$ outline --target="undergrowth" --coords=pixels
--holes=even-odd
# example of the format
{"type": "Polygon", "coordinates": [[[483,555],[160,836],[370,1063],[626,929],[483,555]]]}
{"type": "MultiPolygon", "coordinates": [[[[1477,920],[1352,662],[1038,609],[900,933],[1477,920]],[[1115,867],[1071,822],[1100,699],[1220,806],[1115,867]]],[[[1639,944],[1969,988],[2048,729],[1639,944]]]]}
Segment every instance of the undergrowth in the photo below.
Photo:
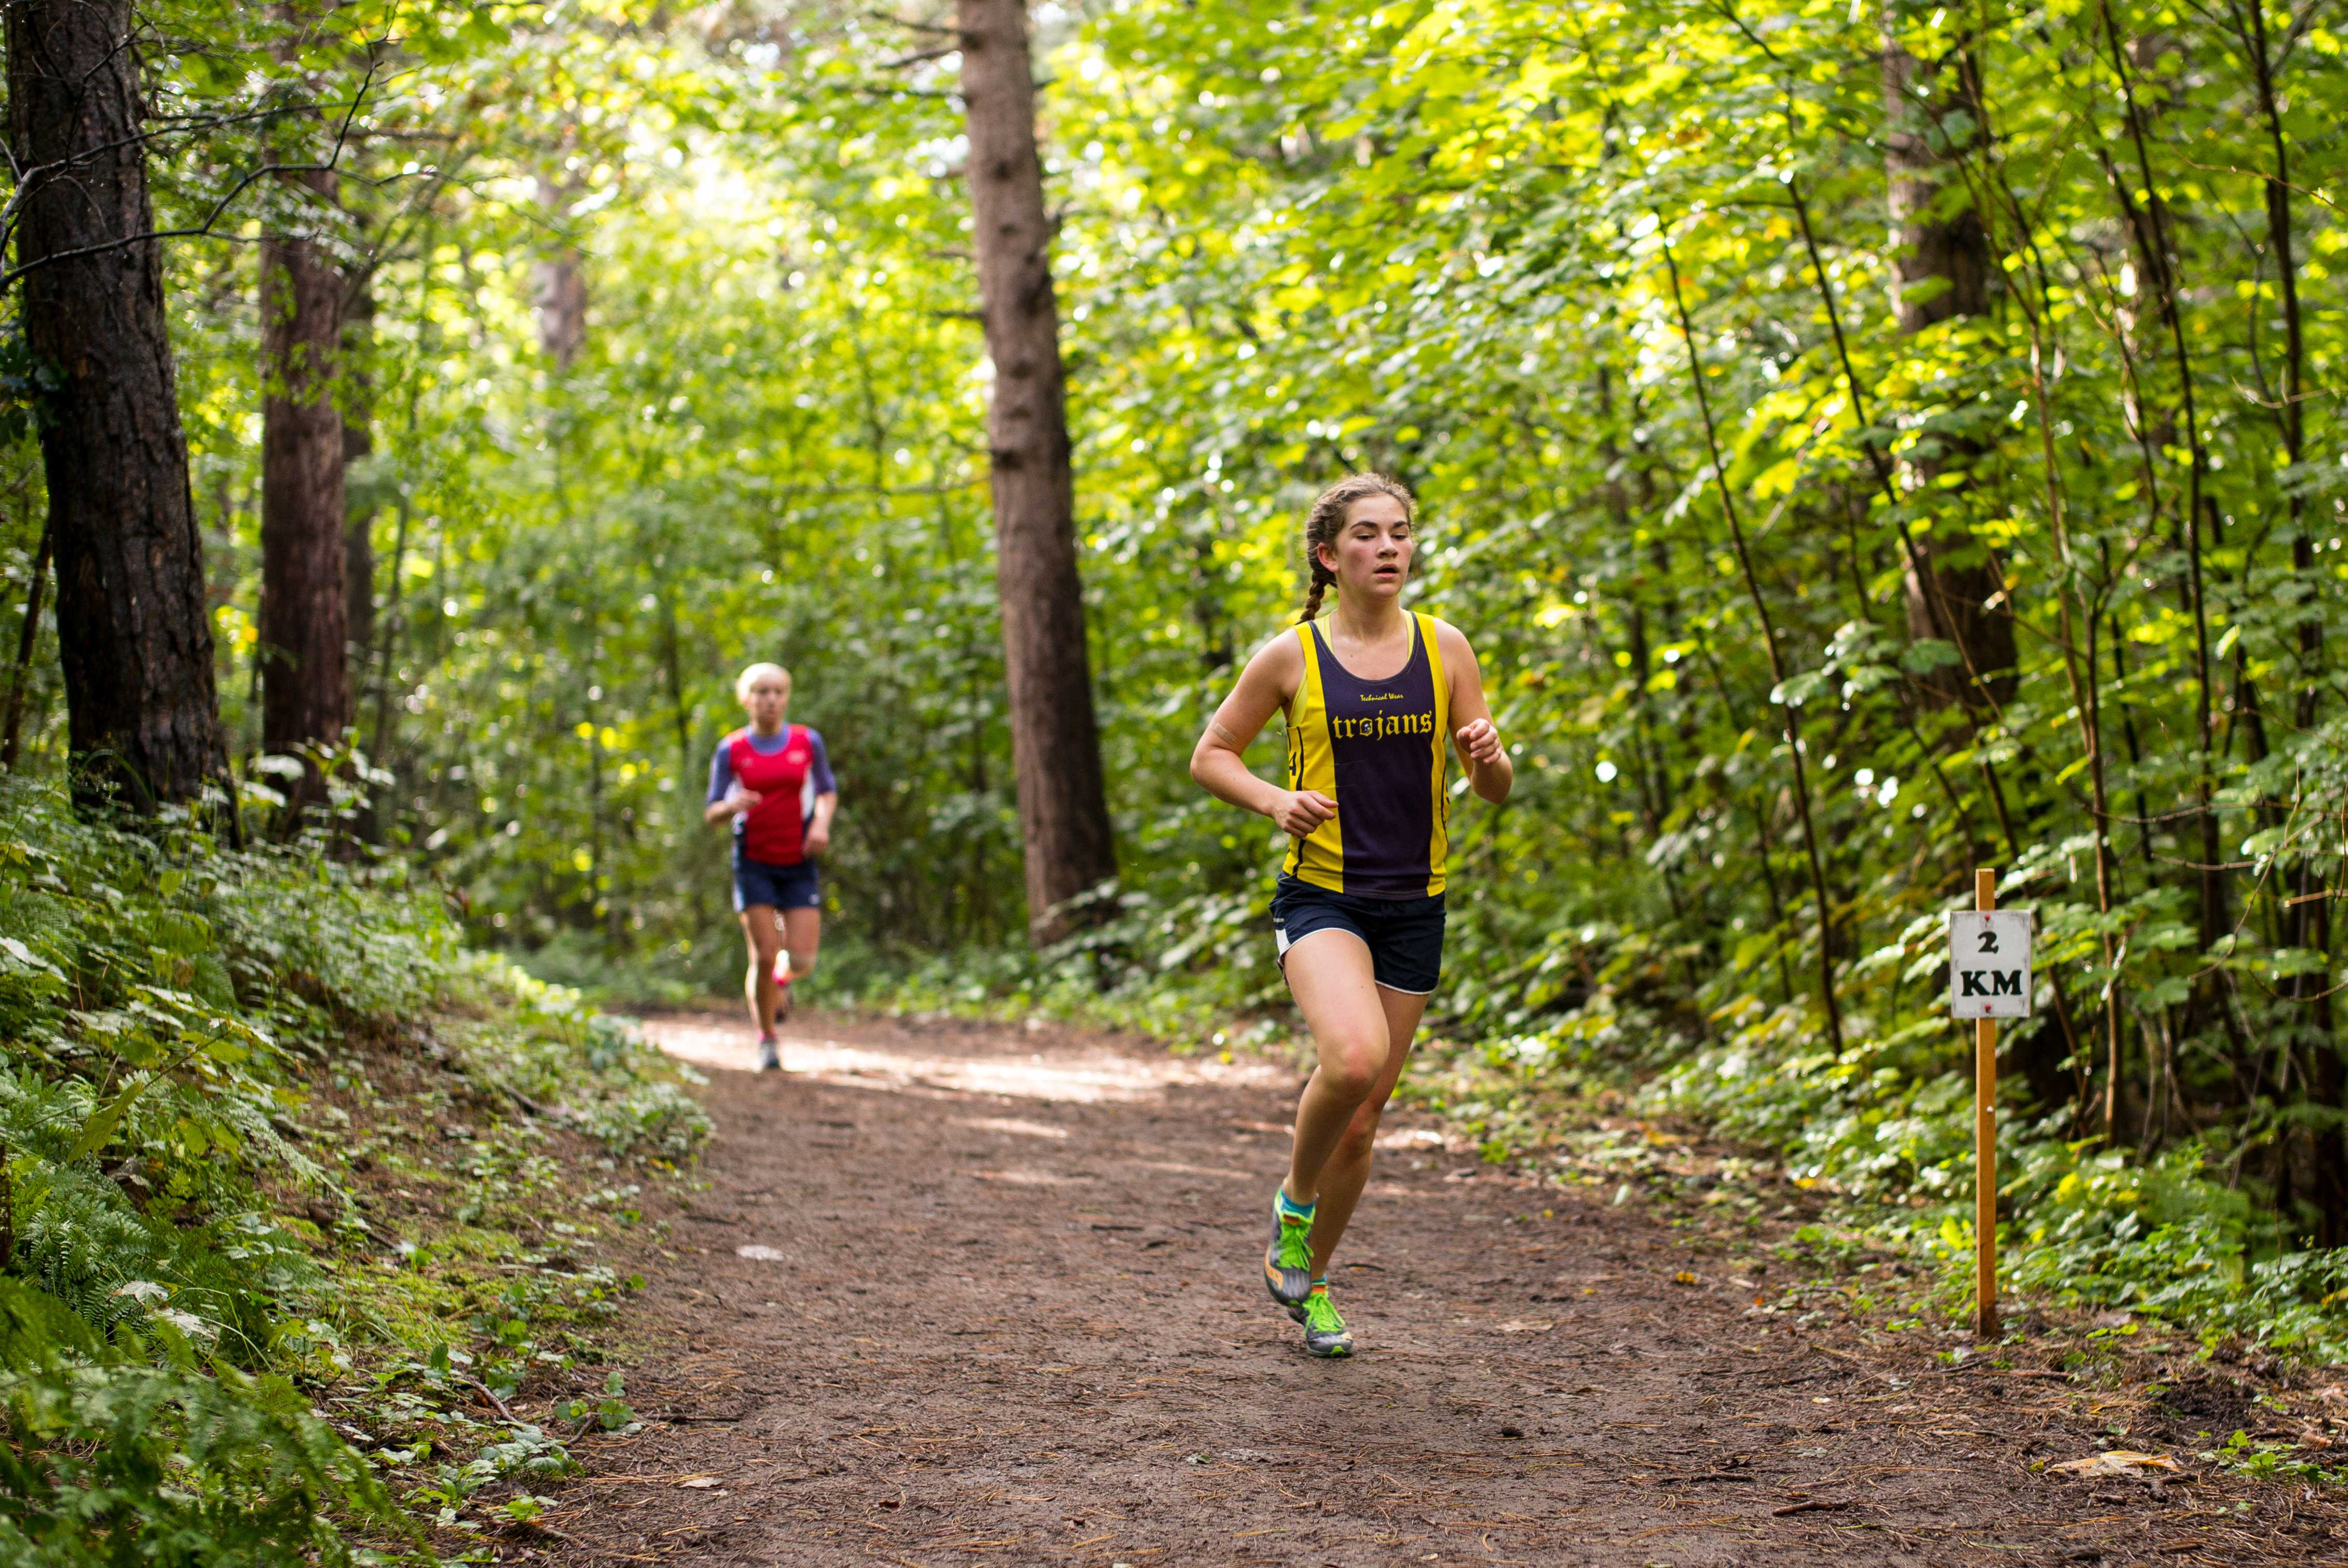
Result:
{"type": "Polygon", "coordinates": [[[75,820],[53,791],[16,781],[0,786],[0,1564],[245,1564],[463,1553],[468,1530],[526,1522],[540,1507],[529,1483],[572,1468],[563,1436],[510,1409],[532,1380],[572,1430],[629,1422],[618,1373],[599,1368],[624,1280],[594,1257],[606,1237],[638,1219],[633,1194],[693,1153],[707,1123],[659,1057],[569,993],[464,949],[437,896],[390,868],[335,857],[315,842],[235,852],[180,818],[127,832],[75,820]],[[582,1197],[582,1168],[603,1179],[582,1197]]]}

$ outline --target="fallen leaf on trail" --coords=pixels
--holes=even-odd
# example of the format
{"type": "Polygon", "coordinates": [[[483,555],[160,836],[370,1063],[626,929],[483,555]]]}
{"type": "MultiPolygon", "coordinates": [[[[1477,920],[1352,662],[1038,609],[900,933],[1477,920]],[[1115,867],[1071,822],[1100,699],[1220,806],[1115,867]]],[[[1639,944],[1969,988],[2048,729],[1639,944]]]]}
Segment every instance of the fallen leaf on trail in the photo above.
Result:
{"type": "Polygon", "coordinates": [[[2149,1480],[2184,1473],[2181,1466],[2167,1457],[2130,1450],[2116,1450],[2048,1466],[2050,1471],[2080,1479],[2129,1478],[2149,1480]]]}
{"type": "Polygon", "coordinates": [[[724,1485],[722,1479],[715,1476],[697,1476],[685,1480],[679,1483],[684,1487],[695,1489],[712,1489],[724,1485]]]}
{"type": "Polygon", "coordinates": [[[1499,1331],[1509,1334],[1547,1332],[1553,1328],[1553,1322],[1547,1320],[1511,1319],[1499,1324],[1499,1331]]]}
{"type": "Polygon", "coordinates": [[[780,1250],[762,1245],[738,1245],[736,1250],[738,1256],[754,1261],[782,1261],[785,1255],[780,1250]]]}
{"type": "Polygon", "coordinates": [[[1674,1282],[1683,1285],[1692,1286],[1698,1283],[1698,1276],[1692,1272],[1684,1270],[1675,1273],[1672,1277],[1674,1282]]]}

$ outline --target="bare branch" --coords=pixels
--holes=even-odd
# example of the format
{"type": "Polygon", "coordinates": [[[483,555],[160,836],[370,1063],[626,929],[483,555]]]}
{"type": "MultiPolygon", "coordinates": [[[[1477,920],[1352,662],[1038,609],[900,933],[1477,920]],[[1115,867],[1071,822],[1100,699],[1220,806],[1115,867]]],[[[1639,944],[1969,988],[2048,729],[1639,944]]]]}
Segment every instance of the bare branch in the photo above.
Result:
{"type": "Polygon", "coordinates": [[[937,60],[959,54],[960,49],[958,46],[946,46],[906,55],[895,59],[880,63],[879,68],[885,70],[904,69],[915,65],[937,60]]]}
{"type": "Polygon", "coordinates": [[[918,21],[899,16],[890,12],[875,9],[867,9],[864,15],[870,18],[909,30],[960,39],[966,36],[953,26],[918,21]]]}

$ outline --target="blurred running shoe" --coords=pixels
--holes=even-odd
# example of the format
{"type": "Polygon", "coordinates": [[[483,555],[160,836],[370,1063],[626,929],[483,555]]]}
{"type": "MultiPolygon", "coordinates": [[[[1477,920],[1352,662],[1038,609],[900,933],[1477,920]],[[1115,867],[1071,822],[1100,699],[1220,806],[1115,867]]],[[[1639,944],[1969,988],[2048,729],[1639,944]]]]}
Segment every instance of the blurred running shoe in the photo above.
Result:
{"type": "Polygon", "coordinates": [[[1275,1302],[1292,1308],[1303,1301],[1312,1289],[1312,1251],[1310,1242],[1314,1206],[1297,1206],[1281,1191],[1276,1191],[1272,1209],[1272,1230],[1263,1265],[1266,1286],[1275,1302]]]}
{"type": "Polygon", "coordinates": [[[1354,1341],[1345,1323],[1332,1303],[1325,1282],[1313,1286],[1298,1311],[1304,1327],[1303,1341],[1307,1353],[1321,1358],[1338,1358],[1351,1357],[1354,1341]]]}

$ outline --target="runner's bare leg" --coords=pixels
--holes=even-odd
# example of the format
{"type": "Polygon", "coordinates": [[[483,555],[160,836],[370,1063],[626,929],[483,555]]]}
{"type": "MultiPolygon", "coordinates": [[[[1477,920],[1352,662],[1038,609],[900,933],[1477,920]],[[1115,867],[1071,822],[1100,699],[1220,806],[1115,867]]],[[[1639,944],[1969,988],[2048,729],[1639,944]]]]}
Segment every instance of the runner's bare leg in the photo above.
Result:
{"type": "Polygon", "coordinates": [[[1395,1089],[1428,998],[1379,987],[1377,995],[1384,1009],[1391,1043],[1386,1061],[1368,1098],[1354,1112],[1319,1176],[1320,1197],[1312,1234],[1314,1277],[1325,1276],[1334,1252],[1346,1229],[1370,1175],[1375,1141],[1383,1110],[1395,1089]]]}
{"type": "Polygon", "coordinates": [[[788,978],[794,983],[807,979],[816,968],[820,939],[821,910],[815,907],[793,907],[783,912],[784,941],[789,954],[788,978]]]}
{"type": "Polygon", "coordinates": [[[1290,945],[1282,968],[1313,1039],[1319,1060],[1298,1103],[1290,1171],[1284,1187],[1292,1202],[1306,1205],[1316,1201],[1325,1167],[1354,1117],[1379,1082],[1390,1056],[1388,1026],[1367,945],[1351,931],[1325,928],[1310,933],[1290,945]]]}
{"type": "Polygon", "coordinates": [[[762,1038],[774,1033],[776,1014],[782,997],[773,977],[774,960],[784,946],[776,907],[770,905],[751,905],[739,915],[748,953],[748,968],[744,989],[756,1029],[762,1038]]]}

